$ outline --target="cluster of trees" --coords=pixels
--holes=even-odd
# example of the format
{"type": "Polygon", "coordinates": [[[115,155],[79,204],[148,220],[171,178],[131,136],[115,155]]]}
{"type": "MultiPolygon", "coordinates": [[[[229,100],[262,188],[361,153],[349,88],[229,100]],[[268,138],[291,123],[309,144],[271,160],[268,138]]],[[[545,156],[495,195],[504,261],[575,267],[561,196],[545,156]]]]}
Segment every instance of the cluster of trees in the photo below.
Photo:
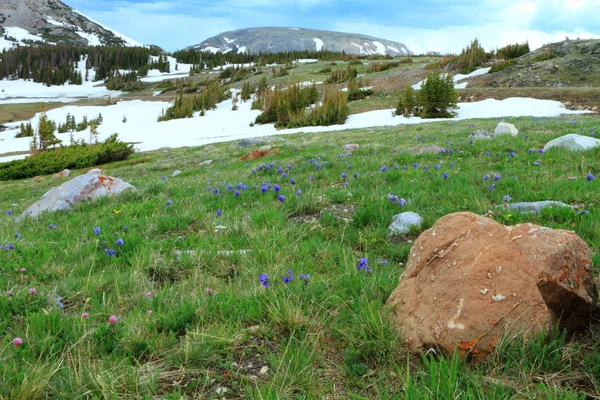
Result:
{"type": "Polygon", "coordinates": [[[13,49],[2,51],[0,59],[0,79],[25,79],[48,85],[77,84],[90,80],[89,70],[95,69],[94,81],[104,80],[113,77],[121,70],[137,71],[157,67],[164,69],[169,64],[165,57],[163,61],[158,63],[151,62],[150,57],[155,50],[139,47],[103,46],[84,47],[69,45],[46,45],[45,44],[24,47],[20,46],[13,49]],[[86,55],[85,77],[77,68],[78,64],[86,55]]]}
{"type": "Polygon", "coordinates": [[[358,73],[354,67],[349,66],[345,69],[338,69],[332,72],[326,82],[332,84],[337,84],[342,83],[348,81],[353,81],[357,77],[358,73]]]}
{"type": "Polygon", "coordinates": [[[85,54],[85,49],[79,47],[60,45],[52,46],[44,45],[40,46],[17,47],[13,49],[3,51],[0,58],[0,79],[30,79],[38,83],[43,83],[47,85],[61,85],[69,81],[71,84],[81,84],[83,79],[80,73],[76,71],[76,65],[85,54]]]}
{"type": "Polygon", "coordinates": [[[197,96],[183,98],[184,90],[180,88],[179,93],[175,101],[174,105],[169,108],[159,116],[158,121],[166,121],[174,119],[191,118],[195,112],[200,111],[201,115],[204,115],[205,111],[209,109],[214,109],[218,103],[224,101],[230,93],[229,90],[225,90],[221,85],[218,79],[205,84],[206,85],[197,96]]]}
{"type": "Polygon", "coordinates": [[[429,74],[422,86],[421,90],[416,91],[410,86],[401,94],[395,112],[396,115],[403,115],[407,117],[414,116],[419,116],[425,118],[449,118],[453,116],[453,111],[457,109],[458,96],[454,86],[454,82],[452,78],[449,74],[441,74],[438,70],[429,74]]]}
{"type": "Polygon", "coordinates": [[[34,130],[30,122],[25,124],[21,122],[20,131],[16,136],[17,138],[28,137],[33,137],[33,142],[32,149],[36,151],[41,151],[45,150],[49,147],[60,143],[61,141],[55,136],[55,132],[61,133],[72,132],[79,132],[91,127],[91,135],[90,144],[97,134],[97,128],[103,123],[103,118],[101,113],[95,118],[88,120],[87,116],[84,116],[81,122],[77,122],[74,116],[68,113],[64,123],[57,123],[49,118],[44,111],[40,116],[38,123],[37,130],[34,130]]]}
{"type": "Polygon", "coordinates": [[[530,52],[530,48],[528,42],[520,44],[510,44],[499,49],[486,52],[481,45],[478,39],[474,39],[467,47],[463,49],[459,55],[453,56],[448,56],[430,66],[431,70],[441,68],[447,70],[457,71],[466,74],[471,72],[480,66],[487,62],[510,61],[522,56],[530,52]]]}
{"type": "Polygon", "coordinates": [[[349,114],[349,110],[346,93],[328,89],[326,89],[322,97],[315,85],[304,87],[300,84],[296,84],[283,88],[272,89],[265,85],[259,84],[256,95],[256,100],[251,108],[263,110],[261,114],[256,118],[255,123],[261,124],[274,122],[277,128],[287,128],[324,125],[343,124],[349,114]]]}
{"type": "Polygon", "coordinates": [[[134,91],[138,90],[142,90],[144,87],[142,82],[138,80],[138,74],[134,71],[128,73],[122,74],[118,70],[106,80],[106,87],[110,90],[134,91]]]}

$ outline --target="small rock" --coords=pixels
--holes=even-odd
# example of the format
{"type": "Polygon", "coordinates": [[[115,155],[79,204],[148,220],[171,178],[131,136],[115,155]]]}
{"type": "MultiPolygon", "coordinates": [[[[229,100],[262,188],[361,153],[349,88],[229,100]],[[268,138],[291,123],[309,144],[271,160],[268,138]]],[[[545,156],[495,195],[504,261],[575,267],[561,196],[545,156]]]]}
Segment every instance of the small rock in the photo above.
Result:
{"type": "Polygon", "coordinates": [[[67,169],[64,169],[64,170],[54,175],[52,178],[55,179],[69,177],[71,173],[71,170],[67,169]]]}
{"type": "Polygon", "coordinates": [[[33,178],[29,181],[32,183],[40,182],[44,180],[45,179],[41,176],[37,176],[33,178]]]}
{"type": "Polygon", "coordinates": [[[544,150],[547,150],[556,147],[574,151],[584,151],[592,149],[596,147],[600,146],[600,139],[592,138],[592,137],[575,134],[567,134],[549,142],[544,146],[544,150]]]}
{"type": "Polygon", "coordinates": [[[268,373],[269,367],[265,365],[261,368],[259,373],[261,374],[259,375],[266,375],[268,373]]]}
{"type": "Polygon", "coordinates": [[[444,149],[445,148],[436,145],[432,145],[430,146],[425,146],[420,148],[412,149],[411,150],[412,154],[416,155],[425,154],[436,154],[441,153],[444,149]]]}
{"type": "Polygon", "coordinates": [[[392,222],[389,227],[390,235],[399,235],[409,233],[412,226],[421,226],[423,219],[421,216],[413,212],[405,212],[400,214],[394,215],[392,218],[392,222]]]}
{"type": "Polygon", "coordinates": [[[199,164],[199,166],[207,166],[212,164],[213,162],[213,160],[206,160],[199,164]]]}
{"type": "Polygon", "coordinates": [[[245,148],[251,147],[267,143],[272,143],[278,141],[284,141],[285,139],[275,136],[264,136],[262,137],[258,137],[242,139],[238,144],[240,147],[245,148]]]}
{"type": "Polygon", "coordinates": [[[494,136],[509,134],[513,136],[517,136],[519,132],[513,124],[502,122],[500,123],[499,123],[494,132],[494,136]]]}
{"type": "Polygon", "coordinates": [[[343,150],[346,152],[350,152],[358,150],[360,147],[360,145],[356,144],[347,144],[343,146],[343,150]]]}
{"type": "Polygon", "coordinates": [[[540,201],[536,202],[526,202],[512,203],[508,204],[508,207],[519,212],[527,214],[540,214],[542,209],[546,207],[572,207],[569,205],[561,202],[555,201],[540,201]]]}
{"type": "Polygon", "coordinates": [[[179,170],[175,170],[172,175],[174,177],[175,177],[181,174],[181,171],[179,170]]]}
{"type": "Polygon", "coordinates": [[[227,393],[228,389],[225,387],[220,387],[216,389],[216,394],[220,396],[222,396],[227,393]]]}
{"type": "Polygon", "coordinates": [[[203,150],[206,152],[211,152],[216,150],[218,149],[214,146],[212,145],[208,145],[203,148],[203,150]]]}
{"type": "Polygon", "coordinates": [[[493,138],[493,135],[490,133],[486,131],[480,130],[476,130],[470,137],[469,139],[477,140],[478,139],[489,139],[493,138]]]}
{"type": "Polygon", "coordinates": [[[270,151],[272,148],[272,146],[268,145],[266,145],[261,147],[260,146],[259,151],[264,152],[270,151]]]}

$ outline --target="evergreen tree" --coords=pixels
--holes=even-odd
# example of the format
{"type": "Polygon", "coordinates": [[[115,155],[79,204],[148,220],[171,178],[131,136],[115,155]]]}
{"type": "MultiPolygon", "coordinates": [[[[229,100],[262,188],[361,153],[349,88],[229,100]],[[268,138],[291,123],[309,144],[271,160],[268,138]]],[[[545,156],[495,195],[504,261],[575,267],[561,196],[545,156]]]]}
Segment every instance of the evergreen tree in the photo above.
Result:
{"type": "Polygon", "coordinates": [[[56,129],[56,125],[54,121],[50,120],[47,116],[45,112],[42,112],[39,119],[37,131],[38,131],[37,137],[38,135],[39,149],[42,151],[61,142],[54,134],[56,129]]]}
{"type": "Polygon", "coordinates": [[[452,112],[457,108],[458,96],[454,86],[453,78],[448,74],[441,75],[439,70],[431,73],[423,84],[418,98],[419,107],[422,109],[421,116],[425,118],[443,118],[452,117],[452,112]]]}

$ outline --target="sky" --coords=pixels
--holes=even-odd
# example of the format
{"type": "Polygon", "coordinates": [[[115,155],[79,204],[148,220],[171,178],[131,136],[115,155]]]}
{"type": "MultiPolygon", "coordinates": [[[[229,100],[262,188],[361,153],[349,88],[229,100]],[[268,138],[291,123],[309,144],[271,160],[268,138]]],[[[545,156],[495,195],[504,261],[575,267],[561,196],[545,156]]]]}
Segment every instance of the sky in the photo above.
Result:
{"type": "Polygon", "coordinates": [[[568,38],[600,38],[600,0],[381,0],[377,2],[372,0],[226,0],[219,1],[199,0],[63,0],[63,2],[103,24],[139,42],[158,45],[169,51],[175,51],[201,42],[222,32],[251,27],[274,26],[308,28],[364,34],[403,43],[416,54],[437,50],[442,53],[457,53],[477,37],[487,51],[508,44],[528,41],[532,49],[568,38]]]}

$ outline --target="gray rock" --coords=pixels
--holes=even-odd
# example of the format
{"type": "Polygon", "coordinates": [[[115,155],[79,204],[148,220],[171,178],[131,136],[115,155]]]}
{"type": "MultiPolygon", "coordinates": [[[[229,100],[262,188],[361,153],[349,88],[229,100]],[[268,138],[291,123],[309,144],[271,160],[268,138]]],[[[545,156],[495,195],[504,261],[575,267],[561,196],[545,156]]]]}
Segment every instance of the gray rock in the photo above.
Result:
{"type": "Polygon", "coordinates": [[[275,136],[264,136],[262,137],[258,137],[242,139],[238,144],[240,147],[245,148],[261,145],[268,143],[272,143],[278,141],[284,141],[285,139],[275,136]]]}
{"type": "Polygon", "coordinates": [[[64,170],[56,174],[52,177],[54,179],[65,178],[70,176],[71,172],[72,171],[68,169],[64,169],[64,170]]]}
{"type": "Polygon", "coordinates": [[[356,144],[347,144],[343,146],[343,150],[346,152],[350,152],[358,150],[360,147],[360,145],[356,144]]]}
{"type": "Polygon", "coordinates": [[[206,160],[199,164],[199,166],[207,166],[213,163],[213,160],[206,160]]]}
{"type": "Polygon", "coordinates": [[[539,214],[543,208],[550,207],[556,208],[563,207],[568,207],[572,208],[572,206],[561,202],[555,201],[539,201],[537,202],[528,202],[512,203],[508,204],[509,208],[522,213],[531,214],[539,214]]]}
{"type": "Polygon", "coordinates": [[[502,122],[500,123],[499,123],[494,132],[494,136],[509,134],[513,136],[517,136],[519,132],[513,124],[502,122]]]}
{"type": "Polygon", "coordinates": [[[493,135],[490,133],[486,131],[480,130],[476,130],[470,137],[470,139],[476,140],[481,139],[489,139],[493,138],[493,135]]]}
{"type": "Polygon", "coordinates": [[[444,149],[445,148],[435,145],[429,145],[431,146],[426,146],[414,149],[411,149],[412,154],[416,155],[425,154],[437,154],[441,153],[444,149]]]}
{"type": "Polygon", "coordinates": [[[172,175],[174,177],[175,177],[181,174],[181,171],[179,170],[175,170],[172,175]]]}
{"type": "Polygon", "coordinates": [[[259,148],[259,151],[270,151],[272,148],[272,146],[268,145],[264,146],[263,146],[259,148]]]}
{"type": "Polygon", "coordinates": [[[563,148],[568,150],[577,151],[584,151],[592,149],[596,147],[600,146],[600,140],[595,138],[580,135],[576,134],[567,134],[567,135],[560,137],[549,142],[545,145],[544,150],[556,147],[563,148]]]}
{"type": "Polygon", "coordinates": [[[100,169],[92,169],[88,173],[74,178],[64,183],[60,186],[51,189],[43,195],[41,199],[29,207],[23,213],[17,220],[18,222],[27,217],[36,218],[43,212],[52,212],[62,210],[69,210],[74,206],[83,201],[91,200],[111,195],[117,195],[128,189],[135,189],[135,187],[119,179],[105,175],[100,169]]]}
{"type": "Polygon", "coordinates": [[[218,149],[214,146],[212,145],[208,145],[206,146],[205,146],[203,150],[206,152],[211,152],[216,150],[218,149]]]}
{"type": "Polygon", "coordinates": [[[399,235],[409,233],[412,226],[420,226],[423,222],[423,218],[419,215],[413,212],[406,212],[399,214],[392,216],[392,222],[389,227],[390,235],[399,235]]]}

